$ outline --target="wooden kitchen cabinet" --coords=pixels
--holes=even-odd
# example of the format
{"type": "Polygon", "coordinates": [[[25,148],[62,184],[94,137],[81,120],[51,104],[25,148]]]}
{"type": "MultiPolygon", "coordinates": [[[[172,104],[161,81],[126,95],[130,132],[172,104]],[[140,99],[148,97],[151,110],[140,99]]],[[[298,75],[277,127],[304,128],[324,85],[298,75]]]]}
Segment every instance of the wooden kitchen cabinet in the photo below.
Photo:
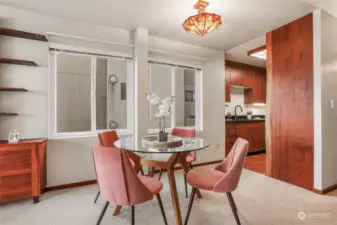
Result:
{"type": "Polygon", "coordinates": [[[226,102],[230,102],[230,86],[232,85],[245,87],[245,104],[266,103],[266,86],[267,80],[266,73],[266,69],[253,66],[241,63],[225,60],[225,96],[226,102]]]}
{"type": "Polygon", "coordinates": [[[226,122],[226,154],[227,156],[236,140],[240,137],[247,140],[249,143],[249,153],[256,152],[263,150],[265,150],[265,122],[263,121],[249,121],[245,122],[226,122]]]}
{"type": "Polygon", "coordinates": [[[230,84],[233,85],[242,85],[242,81],[244,80],[243,74],[243,70],[241,68],[232,66],[233,65],[229,65],[230,75],[230,84]]]}
{"type": "Polygon", "coordinates": [[[225,100],[226,102],[230,102],[231,98],[230,82],[230,67],[225,66],[225,100]]]}
{"type": "Polygon", "coordinates": [[[230,83],[230,85],[234,85],[238,86],[249,87],[252,85],[253,81],[253,74],[251,68],[251,66],[244,64],[227,60],[225,64],[226,68],[227,68],[226,71],[229,75],[228,75],[230,83]]]}
{"type": "Polygon", "coordinates": [[[23,140],[16,144],[10,144],[6,141],[0,141],[0,203],[29,198],[33,198],[35,204],[37,203],[41,194],[45,188],[47,180],[46,167],[46,139],[32,139],[30,140],[23,140]]]}
{"type": "Polygon", "coordinates": [[[266,70],[262,68],[257,68],[253,70],[253,81],[251,87],[251,89],[246,89],[245,92],[245,104],[264,103],[266,103],[266,78],[267,80],[266,74],[266,70]]]}

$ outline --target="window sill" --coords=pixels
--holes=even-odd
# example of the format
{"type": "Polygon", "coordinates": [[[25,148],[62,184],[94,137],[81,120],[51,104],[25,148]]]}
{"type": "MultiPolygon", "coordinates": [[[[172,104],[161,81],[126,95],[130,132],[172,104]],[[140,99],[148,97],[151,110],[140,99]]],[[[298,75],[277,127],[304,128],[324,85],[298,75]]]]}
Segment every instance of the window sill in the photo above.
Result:
{"type": "MultiPolygon", "coordinates": [[[[108,130],[98,130],[100,131],[92,132],[81,132],[67,133],[50,135],[49,139],[51,140],[64,139],[88,138],[97,137],[99,133],[106,131],[110,131],[108,130]]],[[[128,136],[132,136],[133,134],[133,132],[132,131],[124,130],[116,130],[118,134],[118,136],[123,137],[128,136]]]]}

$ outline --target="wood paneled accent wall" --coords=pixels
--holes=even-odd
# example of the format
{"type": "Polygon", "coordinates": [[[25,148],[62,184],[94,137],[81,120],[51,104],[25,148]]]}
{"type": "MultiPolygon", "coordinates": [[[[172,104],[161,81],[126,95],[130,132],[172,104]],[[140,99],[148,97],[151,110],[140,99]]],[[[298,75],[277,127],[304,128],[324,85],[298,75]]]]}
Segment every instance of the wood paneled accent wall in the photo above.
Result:
{"type": "Polygon", "coordinates": [[[267,144],[267,174],[273,177],[304,188],[313,189],[313,152],[314,148],[313,107],[313,15],[310,14],[293,22],[277,29],[267,34],[267,116],[266,120],[267,144]]]}

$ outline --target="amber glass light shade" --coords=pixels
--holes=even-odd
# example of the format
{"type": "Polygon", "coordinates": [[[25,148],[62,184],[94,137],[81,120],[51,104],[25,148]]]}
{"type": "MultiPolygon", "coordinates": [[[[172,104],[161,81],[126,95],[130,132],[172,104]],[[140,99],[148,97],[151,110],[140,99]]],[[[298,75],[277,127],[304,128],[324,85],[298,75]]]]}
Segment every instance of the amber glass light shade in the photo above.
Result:
{"type": "Polygon", "coordinates": [[[215,14],[207,13],[201,13],[190,17],[184,22],[183,26],[184,28],[187,32],[203,36],[213,31],[218,28],[221,24],[221,16],[215,14]]]}

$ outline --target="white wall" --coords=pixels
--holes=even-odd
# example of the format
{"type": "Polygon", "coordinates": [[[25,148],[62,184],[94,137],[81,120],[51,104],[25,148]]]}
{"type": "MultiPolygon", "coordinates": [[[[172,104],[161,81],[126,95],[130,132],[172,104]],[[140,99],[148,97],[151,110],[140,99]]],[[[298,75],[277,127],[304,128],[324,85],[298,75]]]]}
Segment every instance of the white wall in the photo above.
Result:
{"type": "Polygon", "coordinates": [[[321,66],[322,98],[321,102],[322,114],[322,185],[323,189],[337,184],[337,152],[336,148],[337,144],[337,140],[336,136],[337,132],[337,107],[331,108],[331,100],[337,103],[337,30],[337,18],[322,10],[322,27],[321,31],[322,35],[321,44],[321,66]]]}
{"type": "MultiPolygon", "coordinates": [[[[6,27],[45,34],[47,32],[56,32],[81,36],[136,45],[134,53],[135,57],[135,78],[134,82],[135,88],[134,100],[136,109],[134,118],[140,122],[134,125],[134,132],[143,135],[147,132],[148,125],[146,121],[140,121],[148,112],[145,95],[148,90],[148,77],[143,75],[147,73],[147,49],[157,49],[197,57],[196,59],[188,59],[177,55],[157,54],[150,56],[164,61],[175,62],[186,65],[198,66],[203,69],[202,84],[195,84],[203,96],[204,106],[199,112],[203,119],[203,136],[207,142],[213,144],[209,149],[199,152],[197,161],[202,162],[224,159],[224,129],[224,95],[218,93],[224,93],[224,53],[183,43],[173,41],[148,35],[146,29],[138,29],[134,32],[106,27],[98,26],[47,16],[8,7],[0,6],[1,24],[6,27]]],[[[21,132],[21,136],[25,138],[48,136],[48,78],[49,73],[48,66],[48,43],[44,43],[14,38],[3,37],[6,41],[0,41],[1,46],[0,50],[1,56],[15,57],[36,61],[42,66],[34,68],[15,66],[1,66],[1,84],[24,87],[33,91],[28,93],[20,93],[7,96],[2,95],[1,106],[28,114],[12,118],[2,119],[2,126],[1,135],[7,137],[8,128],[17,124],[21,125],[17,127],[21,132]]],[[[47,186],[52,186],[88,180],[95,179],[91,154],[91,146],[98,142],[96,137],[48,140],[47,161],[47,186]]],[[[67,39],[52,39],[56,42],[95,48],[114,50],[120,52],[133,53],[133,49],[89,43],[67,39]]]]}

